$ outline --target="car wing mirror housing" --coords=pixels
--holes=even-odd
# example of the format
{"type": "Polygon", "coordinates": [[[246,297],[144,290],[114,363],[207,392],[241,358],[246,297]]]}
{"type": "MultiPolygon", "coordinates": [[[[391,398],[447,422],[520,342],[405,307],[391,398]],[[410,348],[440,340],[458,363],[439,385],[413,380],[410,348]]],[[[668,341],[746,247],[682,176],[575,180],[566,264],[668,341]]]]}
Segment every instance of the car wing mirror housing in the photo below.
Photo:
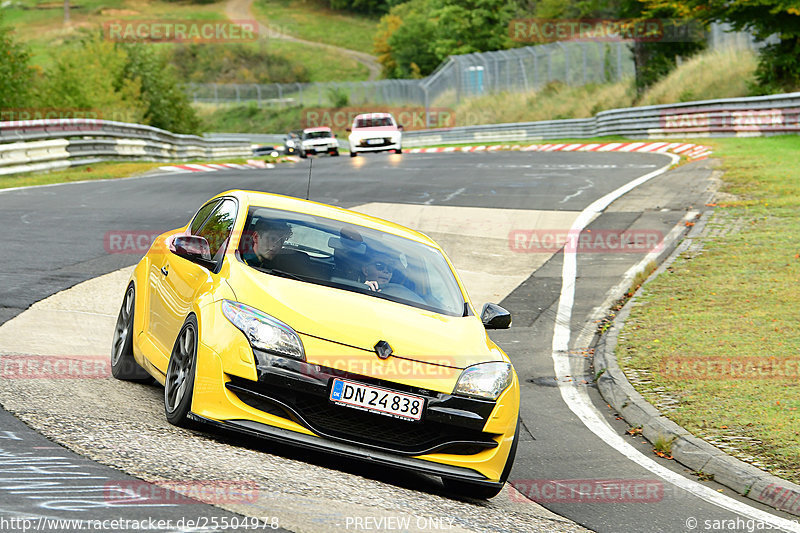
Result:
{"type": "Polygon", "coordinates": [[[491,303],[488,303],[483,306],[481,313],[481,321],[486,329],[508,329],[511,325],[512,320],[511,313],[499,305],[491,303]]]}
{"type": "Polygon", "coordinates": [[[193,235],[179,235],[174,238],[170,247],[171,251],[177,255],[191,261],[207,267],[213,267],[214,264],[211,256],[209,243],[204,237],[193,235]]]}

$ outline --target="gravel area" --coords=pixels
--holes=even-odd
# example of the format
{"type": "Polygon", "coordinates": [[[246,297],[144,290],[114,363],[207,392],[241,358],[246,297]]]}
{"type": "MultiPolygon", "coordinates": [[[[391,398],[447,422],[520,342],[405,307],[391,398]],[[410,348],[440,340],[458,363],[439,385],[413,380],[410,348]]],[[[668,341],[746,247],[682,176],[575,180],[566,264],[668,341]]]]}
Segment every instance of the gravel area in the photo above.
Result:
{"type": "MultiPolygon", "coordinates": [[[[386,518],[383,529],[396,523],[402,531],[426,531],[435,530],[485,532],[538,531],[587,531],[581,527],[525,499],[508,485],[499,496],[488,501],[462,501],[445,496],[436,478],[338,459],[327,455],[228,434],[184,430],[167,424],[163,412],[162,387],[122,382],[101,374],[87,378],[53,379],[23,379],[0,372],[0,404],[40,433],[80,454],[148,481],[182,482],[211,480],[244,482],[258,489],[253,502],[212,502],[219,507],[249,516],[278,517],[281,527],[298,532],[328,532],[355,529],[359,517],[364,525],[386,518]]],[[[48,346],[75,346],[66,356],[107,353],[110,344],[108,324],[120,302],[129,268],[79,285],[34,305],[30,310],[0,327],[0,360],[13,354],[53,355],[48,346]],[[51,327],[39,336],[35,351],[24,351],[21,345],[29,328],[42,323],[25,317],[26,313],[50,313],[51,327]],[[73,324],[75,315],[80,314],[80,329],[61,328],[57,317],[62,316],[65,324],[73,324]],[[70,334],[80,337],[69,341],[70,334]]]]}

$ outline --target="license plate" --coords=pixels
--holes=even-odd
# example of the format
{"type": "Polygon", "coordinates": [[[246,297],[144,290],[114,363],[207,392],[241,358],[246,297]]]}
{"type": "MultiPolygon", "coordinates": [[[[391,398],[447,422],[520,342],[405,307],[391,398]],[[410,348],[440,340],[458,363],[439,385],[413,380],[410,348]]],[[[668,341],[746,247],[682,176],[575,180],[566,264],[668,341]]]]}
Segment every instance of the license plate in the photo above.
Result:
{"type": "Polygon", "coordinates": [[[330,396],[330,400],[338,404],[398,418],[417,421],[421,419],[426,399],[420,397],[397,392],[381,388],[369,386],[347,380],[337,379],[333,383],[330,396]]]}
{"type": "Polygon", "coordinates": [[[376,145],[383,144],[383,139],[368,139],[367,142],[368,145],[376,145]]]}

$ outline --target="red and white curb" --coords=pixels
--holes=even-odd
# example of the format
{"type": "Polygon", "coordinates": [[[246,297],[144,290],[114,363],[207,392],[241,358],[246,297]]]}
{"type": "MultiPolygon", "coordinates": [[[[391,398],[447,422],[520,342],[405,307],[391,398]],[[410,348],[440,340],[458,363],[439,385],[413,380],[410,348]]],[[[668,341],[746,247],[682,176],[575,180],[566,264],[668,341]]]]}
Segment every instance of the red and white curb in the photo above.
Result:
{"type": "Polygon", "coordinates": [[[695,160],[706,159],[712,152],[712,147],[687,143],[647,142],[612,142],[610,143],[556,144],[536,144],[527,146],[519,145],[484,145],[438,148],[417,148],[405,150],[409,153],[438,153],[461,152],[488,152],[509,150],[514,151],[522,151],[551,152],[555,151],[604,152],[641,152],[660,153],[671,152],[695,160]]]}
{"type": "Polygon", "coordinates": [[[275,167],[258,160],[249,160],[247,164],[223,163],[216,164],[212,163],[200,164],[185,164],[165,166],[159,167],[159,170],[177,173],[194,172],[207,172],[211,171],[235,169],[239,170],[244,169],[269,168],[275,167]]]}

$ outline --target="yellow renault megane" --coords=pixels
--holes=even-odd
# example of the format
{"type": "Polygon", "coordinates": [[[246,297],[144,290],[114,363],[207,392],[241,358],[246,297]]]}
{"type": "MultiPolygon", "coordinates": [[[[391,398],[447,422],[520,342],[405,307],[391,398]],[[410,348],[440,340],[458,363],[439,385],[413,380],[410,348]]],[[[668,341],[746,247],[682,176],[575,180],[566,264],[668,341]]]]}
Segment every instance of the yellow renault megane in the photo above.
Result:
{"type": "Polygon", "coordinates": [[[485,304],[479,317],[449,260],[438,245],[425,235],[386,221],[328,205],[257,192],[228,191],[203,204],[187,226],[159,236],[137,266],[128,284],[116,325],[111,358],[113,376],[126,380],[157,379],[163,386],[167,421],[180,427],[201,423],[368,461],[440,476],[450,492],[487,499],[499,493],[511,470],[519,437],[519,382],[509,359],[487,336],[485,329],[510,327],[511,315],[495,304],[485,304]]]}

